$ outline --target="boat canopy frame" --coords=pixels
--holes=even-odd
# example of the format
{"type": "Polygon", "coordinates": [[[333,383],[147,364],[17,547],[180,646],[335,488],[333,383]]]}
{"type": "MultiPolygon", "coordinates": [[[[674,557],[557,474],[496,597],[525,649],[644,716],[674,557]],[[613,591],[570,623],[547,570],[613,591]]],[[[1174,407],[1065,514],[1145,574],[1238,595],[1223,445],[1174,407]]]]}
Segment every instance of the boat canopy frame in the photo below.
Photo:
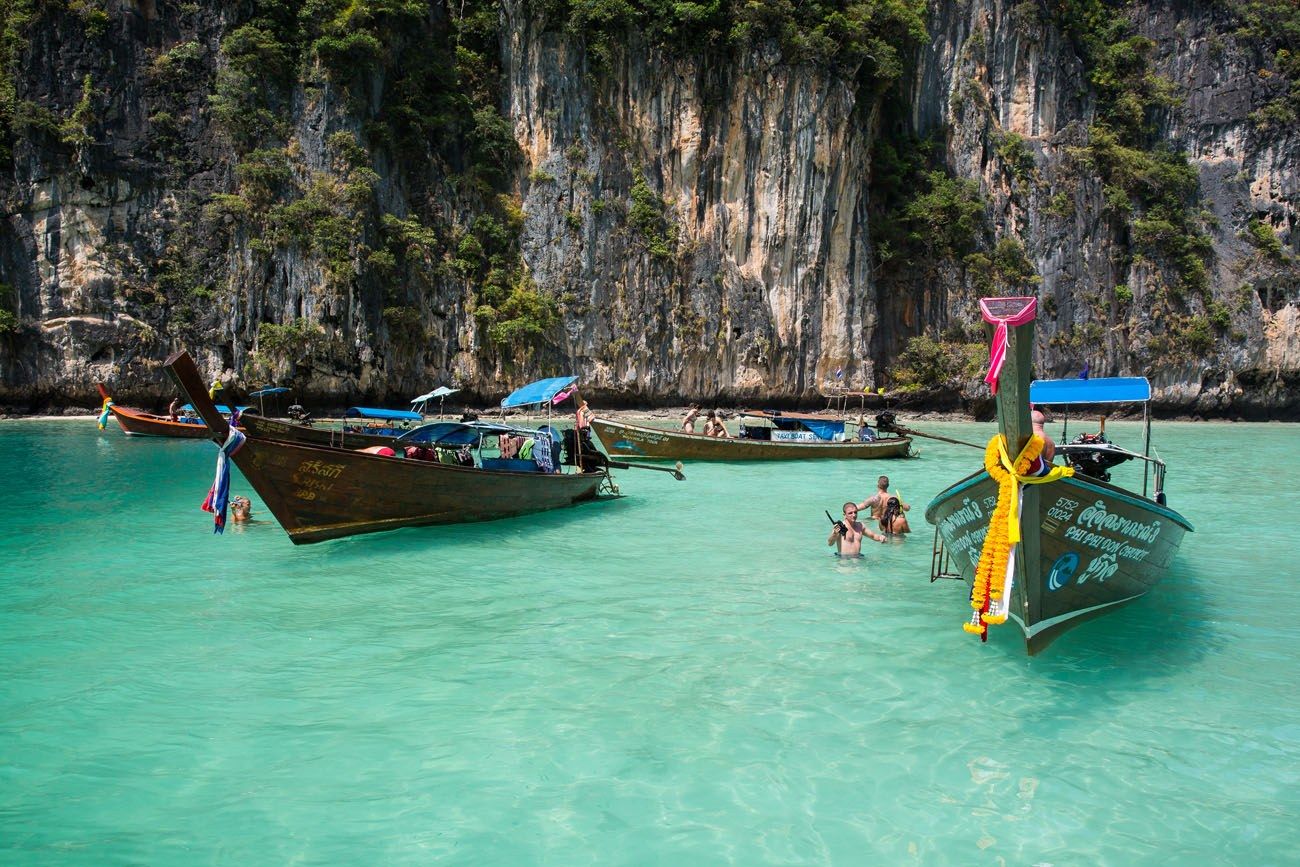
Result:
{"type": "MultiPolygon", "coordinates": [[[[1035,406],[1063,406],[1062,437],[1067,436],[1069,412],[1072,405],[1105,405],[1141,403],[1143,410],[1144,442],[1142,454],[1111,445],[1106,451],[1143,460],[1143,496],[1148,497],[1150,468],[1154,466],[1157,501],[1162,494],[1166,466],[1163,461],[1151,455],[1151,387],[1147,377],[1101,377],[1088,379],[1081,378],[1031,381],[1029,391],[1030,403],[1035,406]]],[[[1071,448],[1068,443],[1057,447],[1068,454],[1071,448]]]]}

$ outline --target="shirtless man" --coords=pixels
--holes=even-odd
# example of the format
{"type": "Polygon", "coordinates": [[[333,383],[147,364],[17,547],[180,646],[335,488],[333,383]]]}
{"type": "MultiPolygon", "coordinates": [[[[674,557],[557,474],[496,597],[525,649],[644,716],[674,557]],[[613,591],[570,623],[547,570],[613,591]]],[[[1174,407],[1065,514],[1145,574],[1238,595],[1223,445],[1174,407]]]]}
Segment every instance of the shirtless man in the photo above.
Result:
{"type": "Polygon", "coordinates": [[[1044,439],[1044,446],[1041,454],[1044,465],[1052,464],[1055,452],[1055,441],[1045,432],[1045,423],[1055,420],[1048,413],[1035,406],[1031,406],[1031,421],[1033,432],[1044,439]]]}
{"type": "Polygon", "coordinates": [[[834,545],[837,549],[837,557],[861,557],[861,544],[864,536],[882,543],[887,541],[886,536],[875,532],[857,520],[858,508],[854,502],[848,502],[843,505],[843,520],[833,527],[827,542],[828,546],[834,545]],[[842,532],[841,527],[847,527],[847,532],[842,532]]]}
{"type": "MultiPolygon", "coordinates": [[[[890,481],[887,476],[882,475],[878,479],[878,490],[872,495],[858,505],[859,510],[869,509],[872,519],[879,521],[891,496],[888,492],[890,481]]],[[[910,511],[910,505],[900,501],[900,506],[903,512],[910,511]]]]}
{"type": "Polygon", "coordinates": [[[698,405],[692,404],[682,422],[682,430],[686,432],[695,433],[695,422],[700,413],[698,405]]]}

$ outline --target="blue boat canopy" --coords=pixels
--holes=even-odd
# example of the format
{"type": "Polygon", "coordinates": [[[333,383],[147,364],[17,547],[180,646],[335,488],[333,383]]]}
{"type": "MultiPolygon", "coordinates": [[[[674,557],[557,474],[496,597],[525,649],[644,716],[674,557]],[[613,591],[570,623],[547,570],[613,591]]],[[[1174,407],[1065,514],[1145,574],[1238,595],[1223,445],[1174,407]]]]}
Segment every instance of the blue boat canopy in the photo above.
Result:
{"type": "Polygon", "coordinates": [[[286,393],[290,391],[290,389],[286,387],[266,387],[250,393],[250,397],[261,397],[286,393]]]}
{"type": "Polygon", "coordinates": [[[550,403],[556,394],[577,382],[577,376],[568,376],[540,380],[521,387],[502,400],[500,405],[504,408],[550,403]]]}
{"type": "Polygon", "coordinates": [[[395,410],[378,408],[352,407],[345,411],[344,418],[362,418],[395,421],[422,421],[423,417],[420,413],[404,410],[395,410]]]}
{"type": "Polygon", "coordinates": [[[1150,382],[1144,377],[1112,377],[1110,378],[1042,380],[1034,380],[1030,386],[1030,403],[1047,405],[1144,402],[1151,400],[1150,382]]]}
{"type": "Polygon", "coordinates": [[[508,426],[483,423],[434,422],[416,428],[401,435],[398,440],[404,443],[418,443],[449,446],[475,445],[481,436],[510,433],[513,429],[508,426]]]}
{"type": "MultiPolygon", "coordinates": [[[[218,412],[224,416],[229,416],[232,412],[231,408],[225,405],[216,405],[215,407],[218,412]]],[[[195,407],[188,403],[181,407],[182,411],[196,412],[195,407]]],[[[251,408],[250,406],[240,406],[236,408],[241,413],[251,408]]]]}

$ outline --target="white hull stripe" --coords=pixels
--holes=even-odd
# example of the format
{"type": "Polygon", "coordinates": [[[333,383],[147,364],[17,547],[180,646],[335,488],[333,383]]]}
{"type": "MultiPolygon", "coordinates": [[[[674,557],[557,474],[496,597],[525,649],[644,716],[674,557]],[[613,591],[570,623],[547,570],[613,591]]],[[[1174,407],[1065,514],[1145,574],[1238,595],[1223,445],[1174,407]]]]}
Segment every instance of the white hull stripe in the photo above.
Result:
{"type": "Polygon", "coordinates": [[[1068,613],[1041,621],[1029,628],[1017,614],[1011,614],[1012,618],[1019,624],[1027,637],[1032,637],[1038,633],[1074,618],[1089,613],[1131,601],[1146,594],[1142,593],[1103,604],[1075,610],[1068,613]]]}

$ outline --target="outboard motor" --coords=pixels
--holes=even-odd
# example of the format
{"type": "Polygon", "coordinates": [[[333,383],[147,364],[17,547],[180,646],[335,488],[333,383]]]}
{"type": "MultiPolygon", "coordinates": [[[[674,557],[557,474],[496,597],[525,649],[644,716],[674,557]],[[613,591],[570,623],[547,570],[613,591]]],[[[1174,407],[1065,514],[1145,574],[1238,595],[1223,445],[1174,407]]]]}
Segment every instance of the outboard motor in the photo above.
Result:
{"type": "Polygon", "coordinates": [[[1076,436],[1069,444],[1066,455],[1068,461],[1075,471],[1104,482],[1110,481],[1109,469],[1131,459],[1131,455],[1110,450],[1110,441],[1102,434],[1083,433],[1076,436]]]}
{"type": "Polygon", "coordinates": [[[303,406],[298,404],[293,404],[288,407],[286,411],[288,417],[301,424],[309,426],[312,422],[312,418],[310,413],[306,412],[303,406]]]}
{"type": "Polygon", "coordinates": [[[896,414],[892,411],[883,411],[875,416],[876,426],[877,430],[887,433],[898,433],[896,426],[896,414]]]}
{"type": "Polygon", "coordinates": [[[571,466],[579,466],[582,472],[597,471],[606,465],[606,456],[596,448],[589,428],[582,428],[581,449],[578,448],[579,432],[572,428],[565,428],[563,432],[563,464],[571,466]]]}

